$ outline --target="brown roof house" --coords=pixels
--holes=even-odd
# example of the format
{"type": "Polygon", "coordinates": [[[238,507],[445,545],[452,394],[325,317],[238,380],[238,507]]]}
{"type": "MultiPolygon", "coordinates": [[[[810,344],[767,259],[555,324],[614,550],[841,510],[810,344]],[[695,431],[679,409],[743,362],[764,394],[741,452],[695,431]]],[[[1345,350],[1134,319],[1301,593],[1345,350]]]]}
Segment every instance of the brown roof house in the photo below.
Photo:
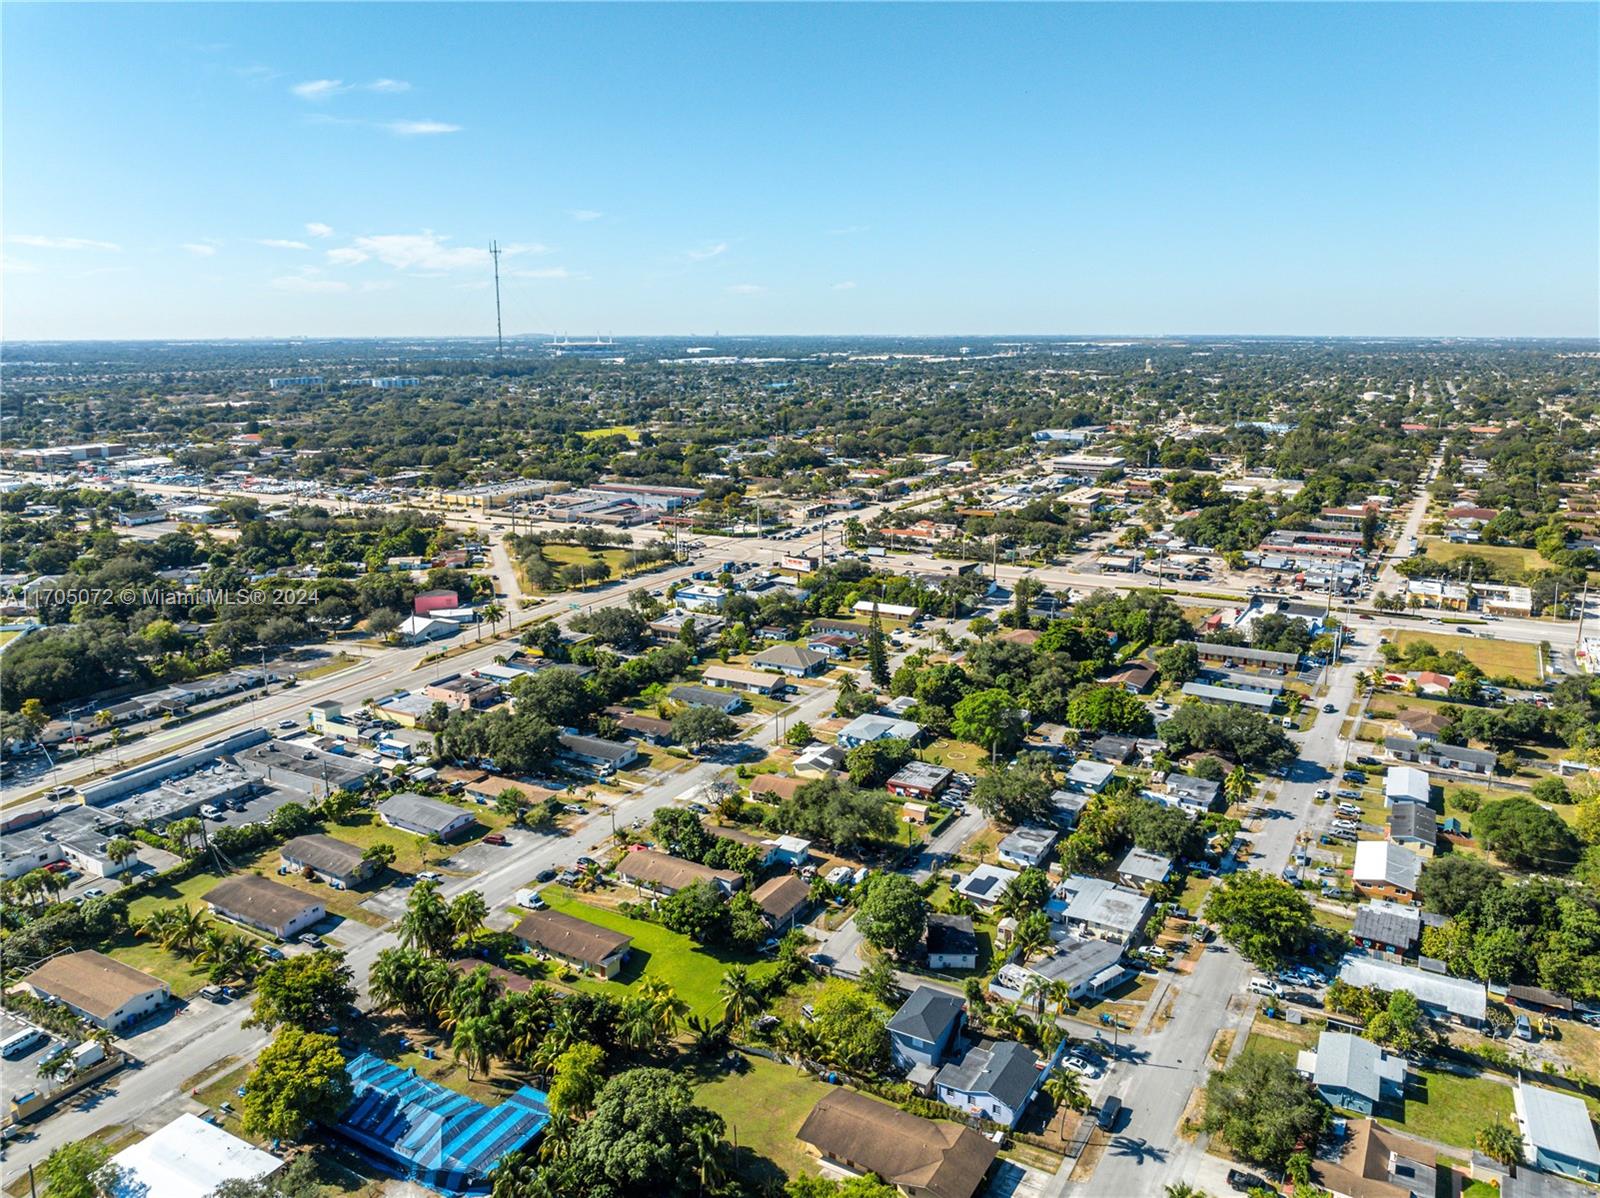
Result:
{"type": "Polygon", "coordinates": [[[203,900],[215,915],[268,933],[281,939],[287,939],[321,921],[327,915],[323,904],[299,890],[253,874],[246,874],[224,881],[203,895],[203,900]]]}
{"type": "Polygon", "coordinates": [[[56,955],[24,979],[22,984],[38,998],[56,1000],[80,1017],[99,1027],[118,1030],[161,1008],[170,998],[169,986],[159,979],[93,950],[56,955]]]}
{"type": "Polygon", "coordinates": [[[770,879],[754,890],[752,896],[774,930],[780,934],[799,924],[810,903],[810,887],[796,874],[786,874],[770,879]]]}
{"type": "Polygon", "coordinates": [[[1369,1118],[1350,1122],[1348,1137],[1338,1157],[1332,1161],[1312,1159],[1311,1180],[1338,1198],[1431,1198],[1436,1193],[1436,1150],[1422,1143],[1380,1126],[1369,1118]]]}
{"type": "Polygon", "coordinates": [[[350,889],[364,881],[374,872],[376,863],[363,859],[363,848],[323,834],[311,834],[293,838],[282,846],[281,854],[284,865],[301,870],[307,870],[337,889],[350,889]]]}
{"type": "Polygon", "coordinates": [[[911,1198],[970,1198],[979,1190],[998,1152],[997,1146],[974,1130],[954,1124],[931,1122],[842,1087],[827,1094],[812,1108],[796,1137],[814,1149],[824,1161],[857,1175],[875,1174],[911,1198]]]}
{"type": "Polygon", "coordinates": [[[695,862],[650,850],[626,853],[616,869],[618,876],[642,889],[648,889],[668,896],[697,883],[710,882],[727,895],[743,886],[744,876],[736,871],[715,869],[695,862]]]}
{"type": "Polygon", "coordinates": [[[559,912],[540,910],[529,912],[512,930],[512,935],[531,951],[542,951],[576,969],[611,979],[618,975],[628,955],[631,937],[559,912]]]}

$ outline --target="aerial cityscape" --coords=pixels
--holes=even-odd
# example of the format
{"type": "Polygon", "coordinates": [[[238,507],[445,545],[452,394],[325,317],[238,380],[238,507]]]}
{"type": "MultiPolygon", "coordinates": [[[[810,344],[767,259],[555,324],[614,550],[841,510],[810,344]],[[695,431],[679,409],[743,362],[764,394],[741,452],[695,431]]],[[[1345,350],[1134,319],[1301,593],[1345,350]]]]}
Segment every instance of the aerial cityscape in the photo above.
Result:
{"type": "Polygon", "coordinates": [[[13,1198],[1600,1198],[1600,5],[623,5],[6,3],[3,72],[5,232],[0,421],[0,1191],[13,1198]]]}

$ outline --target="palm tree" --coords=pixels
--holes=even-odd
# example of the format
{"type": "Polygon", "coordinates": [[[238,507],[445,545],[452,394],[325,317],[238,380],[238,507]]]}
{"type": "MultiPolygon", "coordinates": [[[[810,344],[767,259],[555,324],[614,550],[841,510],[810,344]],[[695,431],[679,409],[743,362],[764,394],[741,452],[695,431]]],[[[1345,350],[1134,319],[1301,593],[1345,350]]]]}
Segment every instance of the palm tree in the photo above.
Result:
{"type": "Polygon", "coordinates": [[[422,959],[419,953],[401,948],[389,948],[380,951],[369,970],[369,993],[376,1011],[381,1012],[397,1009],[410,1010],[420,990],[419,966],[422,959]]]}
{"type": "Polygon", "coordinates": [[[229,980],[247,980],[254,971],[257,960],[254,943],[249,937],[239,934],[230,935],[214,929],[206,933],[196,962],[209,966],[208,979],[218,983],[229,980]]]}
{"type": "Polygon", "coordinates": [[[658,1037],[663,1040],[671,1037],[689,1010],[688,1004],[678,996],[671,984],[659,978],[646,977],[640,985],[640,995],[650,1003],[658,1037]]]}
{"type": "Polygon", "coordinates": [[[1486,1155],[1503,1164],[1511,1165],[1521,1161],[1523,1154],[1523,1138],[1514,1126],[1506,1122],[1497,1121],[1480,1128],[1475,1135],[1475,1146],[1486,1155]]]}
{"type": "Polygon", "coordinates": [[[1061,1018],[1065,1013],[1068,1006],[1072,1004],[1071,985],[1064,979],[1055,979],[1050,984],[1047,990],[1047,997],[1054,1007],[1056,1019],[1061,1018]]]}
{"type": "Polygon", "coordinates": [[[808,1062],[815,1059],[820,1050],[820,1037],[810,1024],[798,1022],[783,1022],[778,1029],[777,1041],[785,1053],[793,1058],[799,1072],[804,1073],[808,1062]]]}
{"type": "Polygon", "coordinates": [[[759,1009],[759,999],[746,967],[741,965],[732,965],[725,973],[720,984],[720,992],[723,1000],[724,1022],[730,1027],[738,1027],[759,1009]]]}
{"type": "Polygon", "coordinates": [[[448,1017],[445,1026],[457,1025],[471,1019],[489,1017],[502,990],[502,985],[485,966],[480,966],[469,973],[460,976],[452,990],[448,1002],[448,1017]]]}
{"type": "Polygon", "coordinates": [[[423,881],[416,884],[407,903],[407,910],[399,922],[398,928],[402,945],[432,956],[449,944],[453,934],[449,911],[434,882],[423,881]]]}
{"type": "Polygon", "coordinates": [[[203,913],[184,904],[173,905],[155,910],[140,926],[137,934],[154,939],[163,949],[189,955],[207,932],[209,921],[203,913]]]}
{"type": "Polygon", "coordinates": [[[444,960],[437,958],[425,959],[420,968],[419,998],[421,1009],[436,1021],[443,1021],[449,1011],[449,1001],[460,975],[444,960]]]}
{"type": "Polygon", "coordinates": [[[708,1186],[715,1186],[721,1179],[723,1172],[723,1161],[724,1142],[716,1129],[705,1123],[699,1123],[690,1130],[690,1145],[697,1170],[700,1192],[704,1194],[708,1186]]]}
{"type": "Polygon", "coordinates": [[[456,1061],[466,1066],[468,1080],[472,1079],[476,1071],[488,1072],[493,1054],[496,1031],[492,1020],[485,1016],[464,1019],[456,1025],[452,1039],[452,1053],[456,1061]]]}
{"type": "Polygon", "coordinates": [[[565,1112],[552,1112],[542,1135],[539,1150],[540,1160],[553,1160],[564,1156],[569,1148],[576,1123],[570,1114],[565,1112]]]}
{"type": "Polygon", "coordinates": [[[1164,1188],[1164,1198],[1210,1198],[1205,1192],[1185,1182],[1169,1183],[1164,1188]]]}
{"type": "Polygon", "coordinates": [[[1022,1030],[1026,1021],[1020,1012],[1016,1001],[1002,1005],[994,1010],[990,1017],[990,1027],[995,1033],[1004,1037],[1016,1038],[1022,1030]]]}
{"type": "Polygon", "coordinates": [[[37,1075],[42,1078],[53,1081],[72,1071],[74,1067],[74,1059],[68,1052],[62,1051],[47,1060],[42,1060],[37,1067],[37,1075]]]}
{"type": "Polygon", "coordinates": [[[1041,926],[1038,921],[1024,921],[1019,925],[1015,938],[1014,943],[1019,952],[1019,961],[1025,963],[1027,959],[1051,942],[1047,926],[1041,926]]]}
{"type": "Polygon", "coordinates": [[[202,830],[201,821],[195,817],[188,817],[174,821],[166,829],[168,838],[177,842],[181,853],[186,852],[191,841],[199,838],[202,830]]]}
{"type": "Polygon", "coordinates": [[[137,855],[138,843],[131,839],[124,837],[117,837],[108,841],[104,850],[107,857],[115,866],[121,866],[123,862],[137,855]]]}
{"type": "MultiPolygon", "coordinates": [[[[481,620],[486,621],[490,624],[492,632],[498,623],[506,614],[503,606],[497,602],[491,601],[483,606],[480,610],[481,620]]],[[[481,623],[480,625],[479,639],[481,639],[481,623]]]]}
{"type": "Polygon", "coordinates": [[[1030,973],[1026,980],[1022,989],[1023,1002],[1031,1002],[1037,1016],[1042,1017],[1048,992],[1051,984],[1050,980],[1037,974],[1030,973]]]}
{"type": "Polygon", "coordinates": [[[1254,788],[1248,773],[1243,766],[1237,766],[1225,777],[1223,791],[1230,803],[1242,802],[1249,797],[1254,788]]]}
{"type": "Polygon", "coordinates": [[[449,905],[448,918],[450,925],[456,935],[464,938],[470,945],[482,930],[484,921],[488,914],[488,907],[480,892],[468,890],[457,896],[449,905]]]}
{"type": "Polygon", "coordinates": [[[1059,1069],[1051,1074],[1043,1084],[1042,1089],[1054,1104],[1057,1114],[1063,1117],[1068,1109],[1081,1112],[1087,1110],[1090,1104],[1089,1098],[1077,1074],[1069,1070],[1059,1069]]]}

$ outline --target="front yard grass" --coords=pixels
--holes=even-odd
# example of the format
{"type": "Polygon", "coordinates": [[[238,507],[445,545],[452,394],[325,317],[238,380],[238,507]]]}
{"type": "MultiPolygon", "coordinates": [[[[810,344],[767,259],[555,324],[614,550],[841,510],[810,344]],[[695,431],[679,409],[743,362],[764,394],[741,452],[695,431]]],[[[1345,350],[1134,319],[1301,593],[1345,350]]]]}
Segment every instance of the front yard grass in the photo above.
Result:
{"type": "Polygon", "coordinates": [[[977,774],[988,764],[988,755],[982,748],[968,743],[940,737],[920,753],[922,759],[957,771],[977,774]]]}
{"type": "Polygon", "coordinates": [[[1379,1110],[1379,1121],[1423,1138],[1470,1149],[1477,1129],[1491,1122],[1510,1119],[1514,1107],[1511,1086],[1485,1077],[1468,1077],[1426,1070],[1413,1070],[1397,1117],[1379,1110]]]}
{"type": "Polygon", "coordinates": [[[697,1087],[695,1101],[723,1115],[728,1124],[727,1137],[740,1147],[734,1168],[753,1180],[769,1177],[776,1179],[776,1171],[789,1176],[815,1171],[815,1163],[795,1135],[814,1105],[834,1088],[780,1063],[753,1056],[740,1058],[744,1064],[739,1072],[721,1070],[697,1087]]]}
{"type": "Polygon", "coordinates": [[[666,980],[697,1015],[721,1016],[719,985],[726,967],[732,964],[752,965],[755,978],[771,969],[760,957],[708,948],[660,925],[630,918],[615,911],[584,902],[568,888],[553,885],[539,892],[552,909],[633,937],[629,963],[615,981],[582,976],[572,983],[577,988],[608,992],[620,999],[633,991],[634,984],[647,974],[666,980]]]}

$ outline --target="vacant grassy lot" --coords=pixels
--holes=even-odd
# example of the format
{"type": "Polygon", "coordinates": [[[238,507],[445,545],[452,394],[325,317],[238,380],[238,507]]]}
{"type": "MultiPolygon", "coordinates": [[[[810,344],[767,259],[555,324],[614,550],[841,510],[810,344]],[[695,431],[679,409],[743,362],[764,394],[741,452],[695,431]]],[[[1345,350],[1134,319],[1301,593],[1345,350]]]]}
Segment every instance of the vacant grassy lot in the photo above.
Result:
{"type": "Polygon", "coordinates": [[[709,949],[659,925],[632,919],[617,912],[583,902],[569,889],[553,885],[540,892],[550,908],[633,937],[629,962],[617,980],[607,981],[585,977],[574,982],[578,988],[608,991],[621,998],[647,973],[667,981],[694,1012],[703,1016],[721,1015],[720,981],[726,966],[737,963],[757,966],[751,972],[758,977],[767,969],[759,957],[709,949]]]}
{"type": "Polygon", "coordinates": [[[1418,642],[1424,642],[1441,652],[1459,652],[1490,677],[1508,675],[1531,681],[1539,677],[1538,649],[1531,644],[1439,633],[1433,630],[1385,629],[1383,633],[1403,648],[1418,642]]]}
{"type": "Polygon", "coordinates": [[[696,1088],[696,1101],[722,1114],[728,1125],[728,1138],[740,1146],[739,1171],[753,1178],[774,1175],[774,1168],[786,1175],[815,1171],[814,1161],[795,1136],[814,1104],[833,1088],[784,1064],[747,1056],[743,1072],[720,1071],[696,1088]],[[747,1159],[746,1149],[758,1159],[747,1159]]]}
{"type": "Polygon", "coordinates": [[[939,738],[919,754],[925,760],[958,771],[977,774],[988,764],[988,753],[980,747],[948,738],[939,738]]]}
{"type": "Polygon", "coordinates": [[[578,434],[585,439],[595,439],[612,436],[625,436],[631,441],[637,441],[639,436],[639,428],[634,425],[616,425],[582,431],[578,434]]]}
{"type": "Polygon", "coordinates": [[[165,981],[175,997],[188,998],[206,984],[205,968],[161,948],[152,941],[138,938],[131,932],[121,935],[106,952],[114,959],[165,981]]]}
{"type": "Polygon", "coordinates": [[[1430,538],[1423,543],[1428,559],[1447,563],[1469,555],[1490,562],[1500,571],[1521,572],[1533,569],[1545,569],[1551,566],[1536,550],[1510,546],[1471,544],[1459,544],[1430,538]]]}
{"type": "Polygon", "coordinates": [[[1402,1113],[1397,1117],[1389,1117],[1380,1111],[1379,1120],[1420,1137],[1470,1149],[1476,1131],[1487,1123],[1511,1118],[1513,1106],[1511,1086],[1483,1077],[1465,1077],[1425,1070],[1414,1070],[1400,1105],[1402,1113]]]}

